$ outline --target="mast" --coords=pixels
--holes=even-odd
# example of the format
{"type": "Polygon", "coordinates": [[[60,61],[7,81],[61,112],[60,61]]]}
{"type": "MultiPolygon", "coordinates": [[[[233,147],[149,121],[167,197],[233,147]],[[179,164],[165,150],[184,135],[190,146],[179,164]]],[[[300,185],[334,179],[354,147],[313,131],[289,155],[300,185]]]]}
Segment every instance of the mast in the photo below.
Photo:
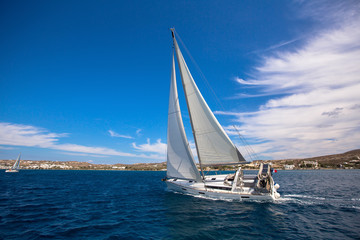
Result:
{"type": "MultiPolygon", "coordinates": [[[[202,166],[201,159],[197,142],[197,140],[196,136],[193,122],[192,117],[190,110],[188,101],[186,101],[187,105],[187,107],[189,115],[192,131],[194,138],[195,145],[199,162],[200,169],[203,180],[205,180],[205,177],[204,172],[202,166]]],[[[174,46],[176,54],[178,60],[178,64],[180,65],[179,61],[179,57],[176,50],[177,45],[175,37],[175,28],[170,28],[172,35],[174,46]]],[[[186,96],[186,90],[183,80],[182,83],[185,94],[186,96]]]]}

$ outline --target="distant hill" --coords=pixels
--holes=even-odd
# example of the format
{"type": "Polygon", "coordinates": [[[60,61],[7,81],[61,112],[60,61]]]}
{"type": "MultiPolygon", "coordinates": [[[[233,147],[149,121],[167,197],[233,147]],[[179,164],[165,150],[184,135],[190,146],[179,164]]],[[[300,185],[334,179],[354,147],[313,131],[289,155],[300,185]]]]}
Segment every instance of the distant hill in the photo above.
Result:
{"type": "MultiPolygon", "coordinates": [[[[160,163],[146,163],[124,164],[95,164],[86,162],[68,161],[56,161],[44,160],[38,161],[26,160],[22,160],[20,164],[20,169],[30,169],[39,170],[43,169],[60,170],[149,170],[153,171],[162,170],[166,170],[166,162],[160,163]]],[[[15,160],[0,160],[0,169],[8,169],[14,164],[15,160]]]]}
{"type": "Polygon", "coordinates": [[[298,159],[274,160],[268,162],[273,162],[273,165],[278,167],[285,168],[285,165],[294,165],[294,169],[304,169],[311,168],[320,169],[324,169],[328,168],[333,169],[341,168],[346,169],[360,169],[360,149],[354,150],[339,154],[328,155],[308,158],[298,159]]]}
{"type": "Polygon", "coordinates": [[[360,155],[360,149],[356,149],[356,150],[349,151],[344,153],[345,154],[355,154],[360,155]]]}
{"type": "MultiPolygon", "coordinates": [[[[247,164],[243,164],[243,169],[258,169],[261,162],[266,163],[271,163],[272,167],[276,169],[338,169],[360,169],[360,149],[354,150],[339,154],[328,155],[308,158],[291,159],[271,160],[256,160],[247,164]]],[[[231,170],[235,168],[235,166],[218,166],[220,167],[206,168],[206,170],[231,170]]]]}

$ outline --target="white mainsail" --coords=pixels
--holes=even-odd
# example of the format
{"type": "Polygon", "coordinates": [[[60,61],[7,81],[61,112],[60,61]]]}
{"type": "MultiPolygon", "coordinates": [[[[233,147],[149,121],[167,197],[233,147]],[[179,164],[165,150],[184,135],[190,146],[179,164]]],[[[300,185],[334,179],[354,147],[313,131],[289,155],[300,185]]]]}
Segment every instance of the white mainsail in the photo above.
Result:
{"type": "Polygon", "coordinates": [[[194,136],[200,162],[202,166],[207,165],[212,165],[235,164],[246,161],[232,142],[223,129],[206,103],[193,79],[179,48],[173,31],[173,37],[178,63],[180,69],[181,77],[184,89],[194,136]]]}
{"type": "Polygon", "coordinates": [[[196,167],[193,156],[190,149],[183,125],[180,109],[178,96],[176,83],[175,64],[173,55],[171,78],[168,117],[167,147],[167,177],[177,178],[184,179],[189,179],[197,181],[201,181],[201,178],[199,172],[196,167]]]}
{"type": "Polygon", "coordinates": [[[21,153],[20,153],[16,161],[12,167],[11,169],[15,170],[19,169],[20,161],[21,153]]]}

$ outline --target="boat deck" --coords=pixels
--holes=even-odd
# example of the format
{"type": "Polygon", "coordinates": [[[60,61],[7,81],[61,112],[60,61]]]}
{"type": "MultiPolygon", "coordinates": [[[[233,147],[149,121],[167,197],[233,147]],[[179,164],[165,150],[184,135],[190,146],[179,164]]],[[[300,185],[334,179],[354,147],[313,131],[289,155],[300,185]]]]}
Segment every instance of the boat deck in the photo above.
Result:
{"type": "MultiPolygon", "coordinates": [[[[205,178],[205,186],[208,187],[216,189],[231,190],[232,188],[232,186],[231,185],[227,185],[224,183],[226,176],[229,176],[226,174],[224,175],[210,175],[206,177],[205,178]]],[[[244,175],[242,178],[242,186],[244,189],[249,188],[254,188],[256,183],[257,177],[257,175],[244,175]]]]}
{"type": "Polygon", "coordinates": [[[180,185],[184,187],[182,190],[189,188],[200,190],[204,190],[214,192],[230,193],[252,194],[256,194],[255,188],[257,177],[257,175],[244,175],[242,178],[242,184],[233,189],[232,184],[232,180],[230,180],[230,184],[225,184],[225,180],[228,174],[223,174],[221,175],[209,175],[205,177],[205,182],[195,182],[190,180],[176,179],[171,179],[170,181],[180,185]]]}

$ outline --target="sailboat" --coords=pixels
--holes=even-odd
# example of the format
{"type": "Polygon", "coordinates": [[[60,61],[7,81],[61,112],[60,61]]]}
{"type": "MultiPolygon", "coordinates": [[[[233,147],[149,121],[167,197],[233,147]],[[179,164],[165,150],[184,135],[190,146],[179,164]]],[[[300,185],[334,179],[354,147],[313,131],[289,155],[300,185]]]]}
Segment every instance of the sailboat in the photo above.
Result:
{"type": "Polygon", "coordinates": [[[13,166],[9,169],[8,169],[4,172],[10,172],[14,173],[15,172],[19,172],[19,168],[20,162],[21,153],[20,153],[16,161],[13,166]]]}
{"type": "Polygon", "coordinates": [[[272,176],[272,170],[270,165],[261,163],[257,174],[245,174],[240,165],[247,162],[221,126],[201,94],[189,70],[177,43],[175,35],[175,30],[171,29],[172,36],[175,54],[173,53],[168,114],[167,145],[167,175],[164,179],[169,190],[176,192],[216,199],[251,200],[274,200],[280,198],[280,194],[277,191],[280,185],[274,183],[272,176]],[[200,168],[200,172],[198,170],[186,136],[182,119],[181,114],[177,89],[175,63],[175,59],[174,55],[176,55],[179,70],[188,110],[200,168]],[[236,171],[230,174],[210,175],[205,175],[204,168],[214,166],[220,166],[222,165],[230,165],[237,166],[236,171]]]}

